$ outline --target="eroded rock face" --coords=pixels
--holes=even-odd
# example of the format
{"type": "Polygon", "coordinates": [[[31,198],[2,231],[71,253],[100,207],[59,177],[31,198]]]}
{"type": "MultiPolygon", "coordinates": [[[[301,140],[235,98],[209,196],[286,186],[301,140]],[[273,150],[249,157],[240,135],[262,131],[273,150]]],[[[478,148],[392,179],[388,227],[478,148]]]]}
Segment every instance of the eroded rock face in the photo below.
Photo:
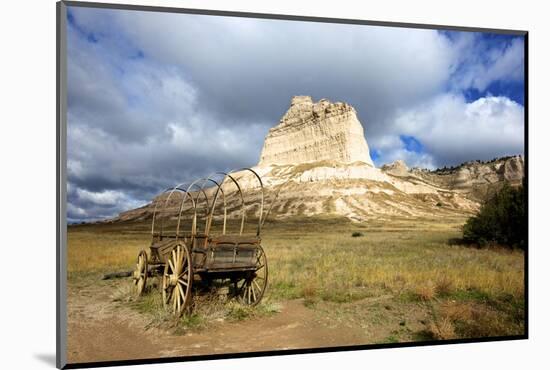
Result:
{"type": "Polygon", "coordinates": [[[446,173],[441,174],[441,178],[448,178],[448,186],[453,189],[469,190],[477,186],[507,182],[512,185],[520,185],[524,176],[524,161],[523,156],[517,156],[507,157],[486,163],[470,162],[463,165],[456,170],[446,173]]]}
{"type": "Polygon", "coordinates": [[[397,176],[408,176],[409,174],[409,170],[406,164],[403,160],[396,160],[396,161],[390,164],[386,164],[381,167],[381,170],[392,175],[397,176]]]}
{"type": "Polygon", "coordinates": [[[265,140],[258,166],[281,165],[294,165],[325,160],[330,160],[345,163],[362,162],[374,167],[362,126],[357,117],[355,109],[348,104],[339,102],[335,103],[322,99],[315,104],[309,96],[296,96],[292,98],[290,108],[281,119],[278,125],[271,129],[265,140]]]}

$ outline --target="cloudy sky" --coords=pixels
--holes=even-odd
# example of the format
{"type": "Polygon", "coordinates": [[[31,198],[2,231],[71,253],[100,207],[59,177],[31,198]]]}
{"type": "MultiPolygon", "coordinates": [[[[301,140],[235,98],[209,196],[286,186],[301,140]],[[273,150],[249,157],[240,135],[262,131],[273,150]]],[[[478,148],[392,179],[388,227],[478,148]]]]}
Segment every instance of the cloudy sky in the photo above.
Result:
{"type": "Polygon", "coordinates": [[[435,168],[471,160],[524,153],[524,38],[504,35],[258,19],[69,7],[67,27],[68,59],[68,221],[75,222],[105,218],[146,203],[161,190],[194,177],[257,163],[265,135],[287,110],[291,96],[302,95],[348,102],[356,108],[376,166],[402,158],[411,167],[435,168]]]}

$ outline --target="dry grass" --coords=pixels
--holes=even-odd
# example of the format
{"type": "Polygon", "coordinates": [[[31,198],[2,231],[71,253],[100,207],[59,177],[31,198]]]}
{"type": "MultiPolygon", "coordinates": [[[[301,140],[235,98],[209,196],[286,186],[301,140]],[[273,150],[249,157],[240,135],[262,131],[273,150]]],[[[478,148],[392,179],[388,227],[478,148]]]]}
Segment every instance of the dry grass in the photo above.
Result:
{"type": "Polygon", "coordinates": [[[440,306],[440,314],[444,317],[454,322],[459,321],[466,321],[471,320],[473,313],[473,308],[471,304],[463,302],[449,301],[451,302],[446,302],[440,306]]]}
{"type": "Polygon", "coordinates": [[[434,339],[443,340],[455,339],[457,337],[455,331],[453,323],[447,318],[442,318],[444,319],[432,322],[428,325],[429,329],[428,329],[431,334],[434,338],[434,339]]]}
{"type": "Polygon", "coordinates": [[[459,246],[450,246],[446,241],[460,234],[460,220],[455,224],[432,223],[428,220],[424,221],[393,220],[382,225],[353,225],[329,224],[324,227],[314,224],[308,224],[294,228],[290,225],[276,225],[264,235],[264,243],[269,259],[273,294],[288,297],[304,297],[303,288],[315,281],[318,294],[327,298],[340,296],[344,293],[357,297],[381,289],[397,294],[408,291],[430,300],[436,295],[451,295],[458,291],[477,290],[492,296],[507,292],[515,297],[523,297],[523,253],[519,251],[480,250],[459,246]],[[361,238],[352,238],[350,230],[354,232],[359,230],[365,235],[361,238]]]}
{"type": "Polygon", "coordinates": [[[142,248],[148,250],[150,242],[150,235],[146,232],[150,229],[142,224],[133,224],[117,225],[107,224],[102,225],[70,226],[68,230],[68,267],[69,277],[72,274],[86,272],[86,273],[128,270],[133,268],[136,262],[137,255],[142,248]]]}
{"type": "Polygon", "coordinates": [[[307,306],[311,306],[315,304],[317,302],[318,298],[318,289],[315,283],[311,282],[309,284],[305,285],[302,289],[301,295],[304,297],[304,304],[307,306]]]}
{"type": "Polygon", "coordinates": [[[433,299],[436,295],[436,287],[431,281],[427,281],[423,284],[419,285],[414,288],[414,292],[418,297],[420,300],[425,301],[429,301],[433,299]]]}
{"type": "Polygon", "coordinates": [[[441,296],[443,296],[451,294],[455,289],[454,281],[449,278],[450,277],[444,276],[437,281],[435,288],[436,293],[441,296]]]}
{"type": "MultiPolygon", "coordinates": [[[[490,249],[478,249],[449,244],[449,240],[460,236],[460,228],[465,219],[405,219],[391,218],[358,224],[339,219],[305,219],[268,223],[264,227],[262,244],[268,257],[270,283],[266,296],[267,300],[276,301],[284,299],[303,298],[308,305],[321,301],[347,303],[388,294],[398,300],[420,304],[431,302],[438,311],[438,321],[427,329],[437,338],[523,334],[524,252],[494,248],[490,249]],[[351,237],[355,232],[362,233],[364,237],[351,237]]],[[[132,269],[139,250],[148,248],[150,241],[148,224],[77,225],[68,229],[69,279],[82,275],[132,269]]]]}
{"type": "Polygon", "coordinates": [[[471,338],[476,338],[500,336],[505,336],[523,333],[523,318],[514,320],[513,316],[507,315],[506,310],[500,311],[489,305],[474,301],[464,302],[450,301],[446,301],[438,306],[434,321],[430,322],[428,331],[433,338],[438,339],[471,338]]]}

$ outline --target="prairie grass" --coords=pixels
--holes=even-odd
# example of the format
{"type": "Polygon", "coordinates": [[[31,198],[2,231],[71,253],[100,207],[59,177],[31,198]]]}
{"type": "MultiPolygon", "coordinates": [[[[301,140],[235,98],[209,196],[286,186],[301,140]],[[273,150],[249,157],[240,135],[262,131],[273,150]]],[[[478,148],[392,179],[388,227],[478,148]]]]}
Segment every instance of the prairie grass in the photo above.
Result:
{"type": "MultiPolygon", "coordinates": [[[[354,224],[344,219],[330,218],[322,219],[304,218],[265,223],[262,235],[262,244],[268,258],[269,283],[264,300],[269,303],[288,299],[303,298],[306,305],[313,307],[319,302],[346,304],[383,295],[392,295],[397,303],[431,304],[436,315],[427,325],[426,332],[434,338],[472,337],[492,335],[523,334],[524,304],[524,255],[522,251],[499,248],[478,249],[448,242],[460,237],[465,218],[427,219],[391,218],[354,224]],[[359,233],[363,237],[353,237],[359,233]]],[[[149,223],[125,223],[70,226],[68,233],[68,261],[69,281],[77,276],[132,269],[139,250],[148,248],[150,242],[149,223]]],[[[223,304],[221,309],[211,302],[200,307],[214,307],[212,312],[201,312],[199,316],[215,320],[218,313],[225,319],[242,319],[250,316],[251,312],[223,304]]],[[[143,310],[154,312],[160,305],[152,298],[145,298],[141,304],[151,306],[143,310]]],[[[199,317],[195,317],[183,326],[201,326],[199,317]]],[[[246,230],[254,230],[256,226],[251,223],[246,230]]]]}
{"type": "Polygon", "coordinates": [[[137,256],[141,249],[148,249],[151,240],[149,227],[144,224],[128,223],[130,224],[100,224],[69,226],[67,235],[68,253],[68,268],[69,278],[76,273],[100,273],[133,269],[135,265],[137,256]]]}
{"type": "Polygon", "coordinates": [[[270,266],[271,295],[292,298],[298,297],[311,298],[311,286],[315,285],[315,292],[320,298],[341,300],[344,295],[351,301],[369,296],[381,290],[398,294],[405,292],[412,293],[425,300],[433,299],[437,294],[441,296],[472,292],[481,292],[491,296],[507,293],[515,297],[523,297],[523,253],[519,251],[508,251],[500,249],[478,249],[448,244],[448,240],[460,234],[461,220],[455,220],[454,224],[432,220],[393,220],[379,226],[366,224],[350,224],[333,222],[327,224],[305,223],[301,225],[276,225],[264,234],[263,240],[270,266]],[[350,229],[364,234],[363,238],[353,238],[350,229]]]}

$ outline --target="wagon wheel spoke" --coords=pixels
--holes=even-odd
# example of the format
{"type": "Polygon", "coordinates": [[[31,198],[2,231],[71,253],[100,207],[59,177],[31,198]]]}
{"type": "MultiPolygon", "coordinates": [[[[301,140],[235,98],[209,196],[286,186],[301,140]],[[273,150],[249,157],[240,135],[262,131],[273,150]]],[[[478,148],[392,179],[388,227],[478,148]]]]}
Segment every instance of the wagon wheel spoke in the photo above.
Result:
{"type": "Polygon", "coordinates": [[[180,246],[178,245],[176,248],[176,253],[177,259],[175,265],[176,269],[174,272],[175,274],[179,274],[179,272],[181,269],[183,261],[182,260],[182,251],[180,246]]]}
{"type": "Polygon", "coordinates": [[[133,280],[135,288],[135,292],[136,296],[140,296],[144,292],[146,285],[148,267],[147,264],[147,254],[143,249],[138,255],[137,259],[136,268],[133,273],[133,280]]]}
{"type": "MultiPolygon", "coordinates": [[[[254,297],[254,301],[257,301],[256,293],[254,289],[254,287],[252,284],[251,289],[252,287],[252,292],[254,297]]],[[[259,289],[258,294],[261,293],[261,289],[260,291],[259,289]]]]}
{"type": "Polygon", "coordinates": [[[248,286],[244,285],[242,292],[242,300],[244,304],[248,304],[248,286]]]}
{"type": "Polygon", "coordinates": [[[247,281],[246,279],[243,279],[242,283],[238,291],[241,292],[245,289],[247,281]]]}
{"type": "Polygon", "coordinates": [[[250,275],[243,277],[242,280],[236,283],[236,294],[242,303],[249,305],[255,305],[260,302],[264,294],[267,284],[268,271],[267,266],[267,258],[261,246],[259,246],[258,249],[255,270],[250,273],[250,275]]]}
{"type": "Polygon", "coordinates": [[[172,258],[173,259],[169,260],[170,266],[172,268],[172,272],[175,272],[175,264],[177,263],[178,257],[177,259],[177,254],[175,250],[172,250],[171,255],[172,253],[172,258]],[[173,260],[173,264],[172,262],[173,260]]]}
{"type": "Polygon", "coordinates": [[[253,286],[251,283],[249,286],[249,302],[255,302],[256,300],[256,295],[254,291],[253,286]],[[252,301],[251,299],[252,297],[252,301]]]}
{"type": "Polygon", "coordinates": [[[184,292],[184,290],[182,286],[183,285],[178,284],[177,286],[179,291],[179,293],[183,301],[185,301],[186,295],[184,292]]]}
{"type": "Polygon", "coordinates": [[[260,286],[256,280],[253,280],[253,284],[257,287],[259,292],[261,292],[261,290],[262,290],[260,286]]]}
{"type": "Polygon", "coordinates": [[[173,293],[173,300],[172,298],[173,306],[173,312],[176,313],[177,311],[177,307],[179,300],[179,291],[176,289],[172,289],[173,293]]]}
{"type": "Polygon", "coordinates": [[[174,265],[173,264],[171,260],[168,260],[168,263],[171,269],[172,273],[176,272],[175,271],[174,265]]]}
{"type": "Polygon", "coordinates": [[[189,305],[191,296],[192,280],[193,275],[190,255],[190,251],[186,245],[177,245],[170,253],[165,266],[163,278],[163,300],[166,308],[170,308],[174,315],[180,316],[189,305]]]}
{"type": "Polygon", "coordinates": [[[264,255],[263,251],[260,250],[257,257],[256,262],[256,264],[259,264],[261,260],[261,259],[264,255]]]}

